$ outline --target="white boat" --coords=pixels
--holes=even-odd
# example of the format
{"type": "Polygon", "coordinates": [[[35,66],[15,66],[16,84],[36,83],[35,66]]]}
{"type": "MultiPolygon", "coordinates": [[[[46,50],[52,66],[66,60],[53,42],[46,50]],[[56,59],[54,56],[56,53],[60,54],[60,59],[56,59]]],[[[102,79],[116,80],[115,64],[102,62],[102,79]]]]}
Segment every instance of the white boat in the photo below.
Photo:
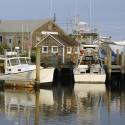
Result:
{"type": "MultiPolygon", "coordinates": [[[[29,80],[31,82],[35,82],[36,76],[36,65],[31,65],[29,64],[30,60],[30,58],[26,57],[0,57],[0,80],[5,80],[6,83],[11,83],[13,81],[16,85],[16,80],[17,82],[17,83],[21,82],[22,85],[22,81],[25,81],[24,85],[25,84],[29,84],[29,80]]],[[[50,83],[50,85],[53,81],[54,69],[55,68],[51,67],[46,68],[40,67],[40,83],[50,83]]]]}
{"type": "Polygon", "coordinates": [[[92,83],[104,83],[106,79],[106,76],[105,71],[103,67],[99,52],[99,48],[98,45],[82,45],[80,51],[78,59],[78,63],[74,69],[74,75],[75,83],[85,83],[83,82],[92,83]]]}

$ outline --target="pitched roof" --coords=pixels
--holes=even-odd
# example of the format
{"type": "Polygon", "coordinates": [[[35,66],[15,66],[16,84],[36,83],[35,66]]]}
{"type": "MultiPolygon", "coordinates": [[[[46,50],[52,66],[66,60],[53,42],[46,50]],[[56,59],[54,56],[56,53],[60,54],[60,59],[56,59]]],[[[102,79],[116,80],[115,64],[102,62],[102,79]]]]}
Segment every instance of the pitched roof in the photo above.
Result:
{"type": "Polygon", "coordinates": [[[60,41],[64,46],[78,46],[78,42],[74,39],[67,35],[53,35],[53,37],[60,41]]]}
{"type": "Polygon", "coordinates": [[[44,24],[50,20],[51,19],[40,19],[38,20],[18,20],[6,21],[2,21],[0,24],[0,32],[32,32],[33,31],[44,24]]]}
{"type": "Polygon", "coordinates": [[[40,44],[41,43],[46,39],[49,37],[53,38],[53,39],[61,44],[61,45],[69,47],[72,46],[78,46],[78,42],[74,40],[74,39],[67,35],[49,35],[47,36],[34,47],[38,47],[40,44]]]}

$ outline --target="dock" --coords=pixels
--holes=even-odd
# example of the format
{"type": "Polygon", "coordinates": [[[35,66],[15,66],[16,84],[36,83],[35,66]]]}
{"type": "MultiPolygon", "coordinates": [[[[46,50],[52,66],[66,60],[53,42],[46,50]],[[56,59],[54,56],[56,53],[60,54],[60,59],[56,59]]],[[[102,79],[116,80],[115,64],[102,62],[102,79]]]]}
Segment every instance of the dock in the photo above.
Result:
{"type": "Polygon", "coordinates": [[[119,58],[119,51],[118,49],[116,53],[117,53],[116,61],[113,63],[112,62],[112,53],[111,55],[112,52],[107,50],[106,55],[104,62],[105,68],[107,72],[109,82],[111,79],[111,73],[119,73],[124,74],[125,72],[125,57],[123,56],[125,56],[124,52],[121,52],[121,58],[119,58]],[[114,64],[115,62],[115,66],[114,64]]]}

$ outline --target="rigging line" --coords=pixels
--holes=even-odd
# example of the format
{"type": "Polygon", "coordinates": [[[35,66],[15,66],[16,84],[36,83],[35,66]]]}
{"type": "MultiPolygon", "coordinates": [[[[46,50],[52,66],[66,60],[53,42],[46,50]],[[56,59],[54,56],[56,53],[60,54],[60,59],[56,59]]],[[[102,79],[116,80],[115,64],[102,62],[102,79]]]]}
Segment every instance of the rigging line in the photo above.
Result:
{"type": "Polygon", "coordinates": [[[125,28],[120,28],[108,27],[98,26],[99,28],[108,29],[113,29],[114,31],[114,29],[118,30],[119,29],[123,29],[124,31],[125,28]]]}
{"type": "Polygon", "coordinates": [[[75,11],[75,25],[76,23],[77,15],[76,17],[77,13],[77,0],[76,0],[76,4],[75,11]]]}
{"type": "Polygon", "coordinates": [[[67,9],[69,17],[72,30],[73,32],[73,26],[72,21],[70,15],[68,7],[67,9]]]}

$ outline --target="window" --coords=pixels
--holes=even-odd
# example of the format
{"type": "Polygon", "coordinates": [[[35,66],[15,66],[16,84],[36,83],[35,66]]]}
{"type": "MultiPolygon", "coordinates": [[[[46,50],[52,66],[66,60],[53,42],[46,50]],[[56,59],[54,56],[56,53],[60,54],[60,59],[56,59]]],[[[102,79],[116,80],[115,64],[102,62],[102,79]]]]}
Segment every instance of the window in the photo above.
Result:
{"type": "Polygon", "coordinates": [[[71,54],[71,47],[67,47],[67,54],[71,54]]]}
{"type": "Polygon", "coordinates": [[[21,38],[19,37],[17,37],[17,44],[19,45],[21,42],[21,38]]]}
{"type": "Polygon", "coordinates": [[[10,63],[8,59],[7,62],[7,66],[10,66],[10,63]]]}
{"type": "Polygon", "coordinates": [[[52,46],[52,53],[57,53],[58,51],[58,47],[56,46],[52,46]]]}
{"type": "Polygon", "coordinates": [[[11,39],[9,39],[9,43],[11,43],[11,39]]]}
{"type": "Polygon", "coordinates": [[[42,53],[48,53],[48,46],[42,46],[42,53]]]}
{"type": "Polygon", "coordinates": [[[2,43],[2,36],[0,36],[0,43],[2,43]]]}
{"type": "Polygon", "coordinates": [[[11,62],[11,66],[19,65],[19,60],[17,59],[11,59],[10,62],[11,62]]]}
{"type": "Polygon", "coordinates": [[[26,64],[26,59],[24,58],[20,58],[20,63],[22,64],[26,64]]]}
{"type": "Polygon", "coordinates": [[[78,49],[79,48],[75,47],[74,52],[77,53],[78,53],[78,49]]]}

